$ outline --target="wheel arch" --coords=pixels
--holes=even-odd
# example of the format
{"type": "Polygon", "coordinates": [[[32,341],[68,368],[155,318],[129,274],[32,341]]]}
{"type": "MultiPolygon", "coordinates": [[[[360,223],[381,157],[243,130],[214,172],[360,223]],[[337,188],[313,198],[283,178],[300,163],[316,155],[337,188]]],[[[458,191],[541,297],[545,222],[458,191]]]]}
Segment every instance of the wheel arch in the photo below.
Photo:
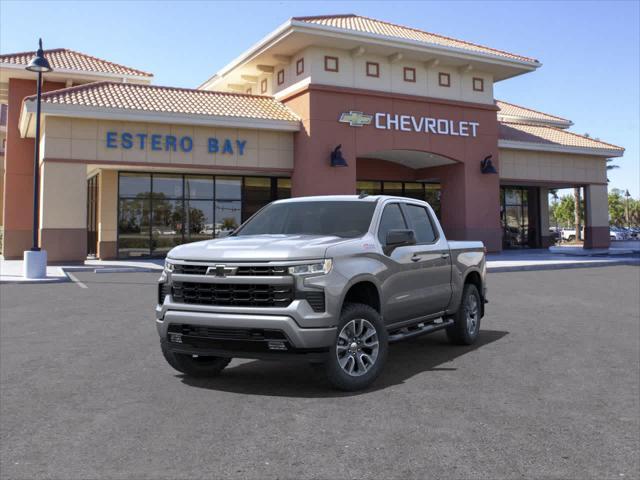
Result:
{"type": "Polygon", "coordinates": [[[362,275],[353,279],[346,287],[340,303],[341,310],[347,302],[362,303],[370,306],[376,310],[382,316],[382,299],[380,286],[375,277],[368,275],[362,275]]]}

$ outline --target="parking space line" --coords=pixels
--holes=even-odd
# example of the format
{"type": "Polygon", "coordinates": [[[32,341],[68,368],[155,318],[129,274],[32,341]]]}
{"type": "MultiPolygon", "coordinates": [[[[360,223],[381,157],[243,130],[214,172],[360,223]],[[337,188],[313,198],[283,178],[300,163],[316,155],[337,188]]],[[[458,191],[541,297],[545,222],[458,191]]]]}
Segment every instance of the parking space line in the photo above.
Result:
{"type": "Polygon", "coordinates": [[[81,288],[87,289],[88,288],[87,285],[80,281],[76,276],[69,272],[67,272],[67,276],[77,285],[81,288]]]}

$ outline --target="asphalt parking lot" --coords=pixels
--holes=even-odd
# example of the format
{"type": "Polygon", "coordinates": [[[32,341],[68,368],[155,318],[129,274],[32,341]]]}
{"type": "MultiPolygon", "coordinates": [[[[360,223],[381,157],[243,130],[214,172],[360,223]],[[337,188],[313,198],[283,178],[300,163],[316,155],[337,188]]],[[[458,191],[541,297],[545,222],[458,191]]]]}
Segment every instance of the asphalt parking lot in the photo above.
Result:
{"type": "Polygon", "coordinates": [[[347,394],[331,390],[320,374],[306,364],[234,360],[220,378],[202,381],[188,380],[169,368],[160,352],[152,314],[156,296],[155,273],[75,274],[87,289],[75,283],[0,286],[0,474],[2,478],[108,479],[177,478],[487,478],[638,478],[640,474],[640,268],[629,266],[571,270],[490,274],[488,311],[477,346],[451,347],[442,332],[392,346],[385,373],[369,391],[347,394]]]}

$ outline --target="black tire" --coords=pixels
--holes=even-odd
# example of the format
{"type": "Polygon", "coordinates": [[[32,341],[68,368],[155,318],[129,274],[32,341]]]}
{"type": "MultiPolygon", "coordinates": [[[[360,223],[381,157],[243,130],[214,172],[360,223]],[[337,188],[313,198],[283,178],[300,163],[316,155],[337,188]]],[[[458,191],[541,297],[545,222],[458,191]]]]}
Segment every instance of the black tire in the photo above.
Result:
{"type": "Polygon", "coordinates": [[[388,336],[387,331],[378,312],[368,305],[356,303],[346,303],[343,307],[334,342],[329,351],[325,365],[325,370],[328,380],[335,388],[345,391],[361,390],[372,384],[381,372],[385,364],[388,351],[388,336]],[[355,342],[345,341],[344,336],[352,332],[352,328],[360,328],[361,336],[356,336],[358,331],[353,331],[355,342]],[[352,374],[347,372],[348,366],[353,368],[352,374]],[[341,362],[345,365],[346,369],[342,367],[341,362]],[[373,336],[368,336],[373,331],[373,336]],[[353,359],[348,359],[349,355],[353,359]]]}
{"type": "Polygon", "coordinates": [[[165,359],[174,369],[188,376],[197,377],[213,377],[219,375],[224,368],[230,363],[231,358],[207,356],[202,356],[194,357],[193,355],[176,353],[171,351],[165,342],[161,342],[161,348],[165,359]]]}
{"type": "Polygon", "coordinates": [[[576,239],[575,235],[570,235],[569,237],[568,235],[567,241],[572,242],[576,239]]]}
{"type": "Polygon", "coordinates": [[[453,316],[454,324],[446,329],[446,333],[449,340],[452,344],[461,345],[472,345],[476,340],[478,336],[480,328],[482,306],[481,301],[482,301],[476,286],[472,284],[465,284],[460,305],[457,312],[453,316]],[[476,307],[475,316],[470,314],[470,308],[473,304],[473,300],[470,300],[470,296],[474,298],[476,307]],[[475,324],[472,323],[475,317],[475,324]]]}

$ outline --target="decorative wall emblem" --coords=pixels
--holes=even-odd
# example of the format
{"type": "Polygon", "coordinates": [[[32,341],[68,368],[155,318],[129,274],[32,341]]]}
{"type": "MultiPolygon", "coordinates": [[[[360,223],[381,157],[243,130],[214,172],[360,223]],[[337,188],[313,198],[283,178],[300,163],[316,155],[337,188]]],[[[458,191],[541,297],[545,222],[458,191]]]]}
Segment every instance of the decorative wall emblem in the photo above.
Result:
{"type": "Polygon", "coordinates": [[[351,111],[347,112],[343,112],[339,118],[339,122],[343,123],[347,123],[353,127],[360,127],[371,124],[373,119],[373,115],[366,114],[362,112],[358,111],[351,111]]]}

